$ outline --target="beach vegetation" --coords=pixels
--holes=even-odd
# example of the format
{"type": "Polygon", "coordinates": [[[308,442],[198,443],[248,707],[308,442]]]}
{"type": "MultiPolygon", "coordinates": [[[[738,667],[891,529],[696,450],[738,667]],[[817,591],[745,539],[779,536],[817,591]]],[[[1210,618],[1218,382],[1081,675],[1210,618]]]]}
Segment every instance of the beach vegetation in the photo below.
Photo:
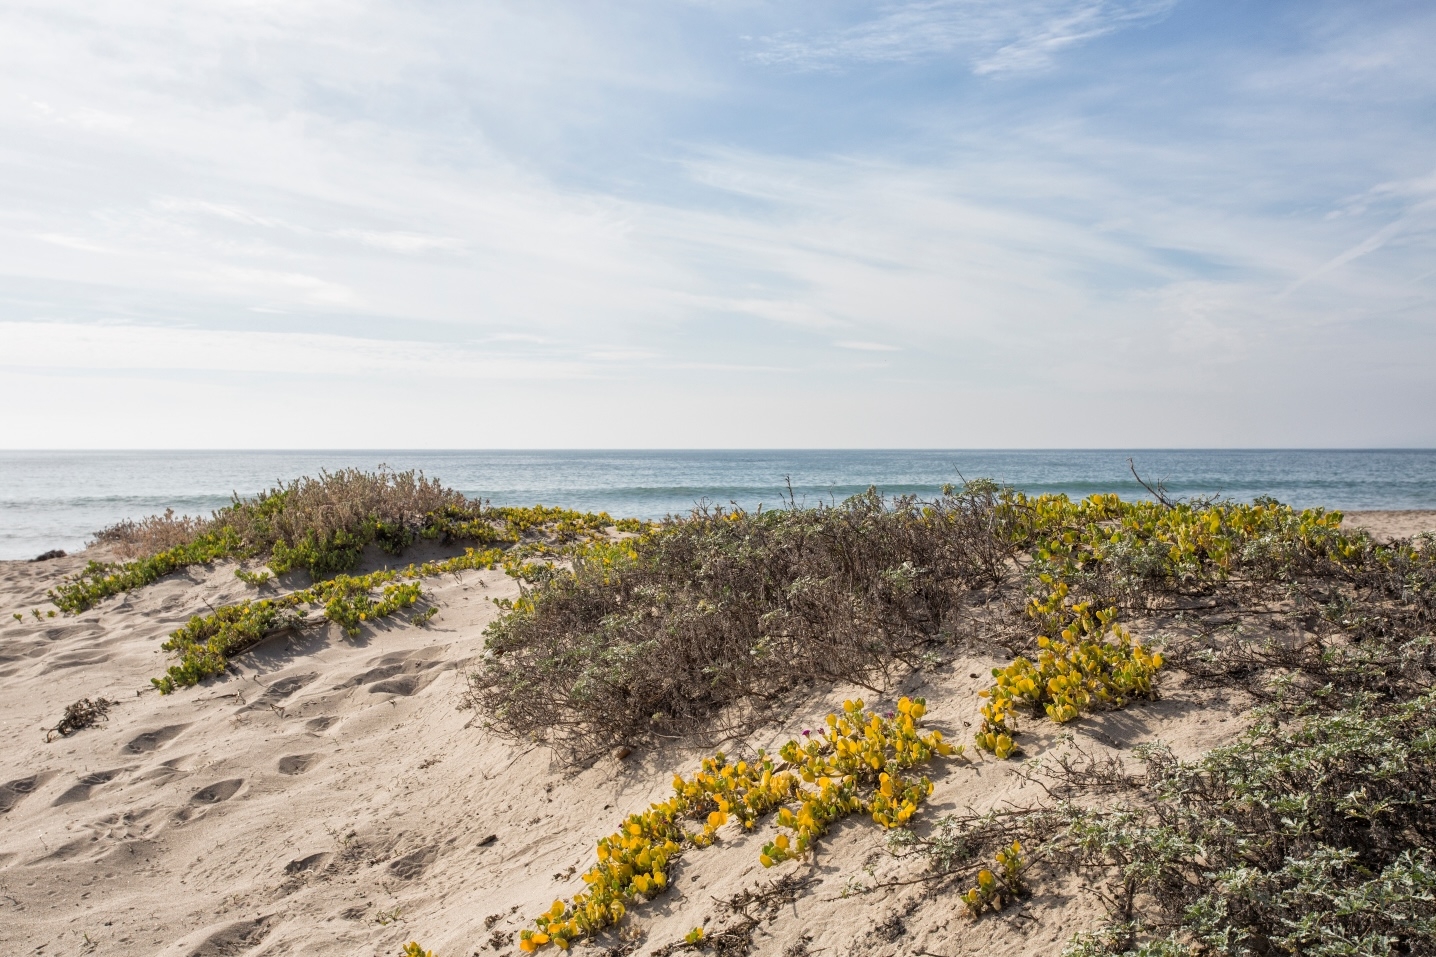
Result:
{"type": "Polygon", "coordinates": [[[50,742],[53,736],[67,737],[101,722],[108,720],[108,712],[117,702],[101,697],[95,699],[83,698],[66,707],[63,717],[55,726],[46,730],[46,743],[50,742]]]}
{"type": "MultiPolygon", "coordinates": [[[[479,551],[469,548],[461,556],[397,570],[383,569],[360,576],[339,575],[278,598],[242,601],[214,609],[209,614],[193,616],[185,625],[171,634],[161,647],[178,658],[164,676],[151,680],[163,695],[224,672],[230,658],[283,631],[306,626],[310,611],[318,612],[319,619],[337,624],[350,638],[358,635],[365,624],[375,624],[423,601],[422,579],[467,570],[491,569],[500,564],[504,553],[498,549],[479,551]]],[[[411,622],[421,624],[431,619],[438,609],[432,606],[413,615],[411,622]]]]}
{"type": "Polygon", "coordinates": [[[797,690],[821,682],[850,682],[875,689],[920,665],[928,648],[951,624],[948,616],[963,597],[1003,579],[1011,548],[997,533],[994,491],[957,489],[928,504],[912,498],[886,499],[873,490],[833,506],[752,511],[702,507],[683,520],[666,522],[637,535],[576,551],[570,564],[546,568],[489,629],[485,664],[471,677],[474,697],[503,730],[548,741],[578,761],[648,737],[664,738],[717,728],[756,727],[797,690]]]}
{"type": "MultiPolygon", "coordinates": [[[[1426,782],[1436,777],[1436,539],[1384,542],[1341,528],[1336,513],[1294,510],[1275,504],[1112,503],[1025,502],[1063,517],[1049,532],[1028,526],[1034,540],[1054,543],[1035,552],[1030,587],[1048,594],[1028,604],[1042,638],[1071,627],[1072,593],[1123,603],[1122,614],[1169,621],[1183,629],[1169,641],[1167,660],[1191,684],[1255,701],[1251,727],[1234,743],[1184,760],[1159,741],[1134,748],[1138,766],[1077,752],[1043,756],[1028,772],[1053,801],[937,823],[925,837],[903,829],[891,841],[896,853],[924,853],[933,882],[954,888],[971,913],[1004,898],[1003,859],[972,876],[976,855],[1021,837],[1020,872],[1077,874],[1105,905],[1105,918],[1068,942],[1067,957],[1147,957],[1204,954],[1380,955],[1436,952],[1436,827],[1426,782]]],[[[1085,625],[1064,642],[1093,634],[1085,625]]]]}
{"type": "Polygon", "coordinates": [[[262,587],[273,580],[274,576],[270,570],[265,569],[258,572],[251,572],[245,569],[241,568],[235,571],[236,578],[254,587],[262,587]]]}
{"type": "Polygon", "coordinates": [[[972,918],[976,918],[986,910],[1000,911],[1024,892],[1026,888],[1021,877],[1025,864],[1020,841],[1014,840],[1010,845],[997,851],[994,862],[995,871],[986,867],[977,872],[975,885],[959,896],[972,918]]]}
{"type": "Polygon", "coordinates": [[[976,735],[977,746],[1004,759],[1017,752],[1015,715],[1021,710],[1044,715],[1057,724],[1068,723],[1092,708],[1119,709],[1132,699],[1155,697],[1154,675],[1163,663],[1162,653],[1148,650],[1116,621],[1117,608],[1093,611],[1089,603],[1064,604],[1069,592],[1066,583],[1059,583],[1046,600],[1029,602],[1028,613],[1057,635],[1041,634],[1035,639],[1039,650],[1034,662],[1020,656],[1005,667],[992,669],[996,684],[978,694],[988,700],[981,708],[982,724],[976,735]]]}
{"type": "MultiPolygon", "coordinates": [[[[78,614],[110,596],[140,588],[187,567],[225,560],[263,562],[274,577],[301,570],[314,581],[355,570],[368,546],[397,557],[419,540],[466,544],[476,548],[506,547],[540,539],[556,550],[606,533],[616,522],[604,513],[583,513],[555,507],[495,507],[463,496],[416,471],[396,472],[382,468],[377,473],[348,469],[282,483],[254,497],[235,499],[207,519],[175,516],[172,511],[137,522],[124,522],[99,532],[94,543],[110,546],[130,560],[119,562],[91,561],[79,573],[54,588],[49,597],[60,610],[78,614]]],[[[264,573],[241,571],[241,579],[258,586],[264,573]]],[[[627,530],[642,529],[647,524],[631,520],[622,524],[627,530]]]]}
{"type": "Polygon", "coordinates": [[[1250,730],[1237,743],[1185,761],[1159,743],[1135,748],[1142,771],[1109,759],[1045,755],[1023,772],[1043,781],[1051,801],[938,822],[920,836],[909,825],[931,784],[890,758],[874,776],[848,750],[875,718],[857,700],[829,718],[829,729],[742,764],[711,758],[694,777],[675,780],[675,805],[657,805],[605,840],[592,881],[607,893],[557,902],[521,940],[525,950],[571,943],[667,887],[626,855],[647,852],[649,865],[772,819],[759,862],[772,867],[806,852],[834,821],[860,812],[890,832],[895,854],[923,853],[931,879],[973,918],[1006,907],[1049,874],[1079,873],[1107,907],[1107,918],[1069,942],[1072,957],[1196,954],[1391,954],[1436,951],[1436,826],[1425,782],[1435,777],[1436,541],[1378,541],[1343,527],[1341,513],[1279,504],[1034,496],[977,484],[930,503],[862,497],[836,506],[762,513],[710,509],[545,571],[490,631],[489,657],[474,689],[501,729],[550,741],[581,757],[613,743],[680,734],[820,681],[880,684],[922,664],[921,650],[948,640],[952,609],[997,600],[1024,614],[1026,635],[1003,634],[1015,652],[980,699],[979,754],[1020,755],[1018,720],[1070,724],[1089,712],[1126,707],[1157,697],[1161,675],[1174,670],[1188,685],[1237,692],[1256,705],[1250,730]],[[674,807],[704,812],[688,827],[674,807]],[[1135,636],[1145,634],[1172,626],[1161,642],[1135,636]]]}
{"type": "Polygon", "coordinates": [[[911,774],[937,759],[958,756],[962,749],[945,743],[940,732],[919,730],[926,702],[902,697],[891,712],[880,714],[867,709],[861,700],[846,701],[841,714],[828,714],[825,729],[784,743],[775,757],[760,749],[752,760],[732,760],[722,752],[703,760],[698,771],[688,777],[675,775],[672,796],[626,818],[618,831],[597,841],[595,864],[582,876],[587,888],[567,901],[559,899],[520,934],[519,948],[532,954],[550,943],[565,951],[575,942],[621,921],[632,906],[665,893],[673,862],[686,850],[712,847],[726,828],[739,834],[754,831],[765,818],[775,816],[780,833],[763,847],[758,860],[765,868],[806,854],[836,820],[860,813],[886,829],[907,823],[934,787],[928,778],[911,774]]]}
{"type": "Polygon", "coordinates": [[[868,493],[837,504],[774,511],[707,508],[661,523],[630,523],[557,509],[500,509],[444,497],[417,477],[377,482],[427,507],[402,513],[372,507],[326,514],[307,479],[247,502],[231,522],[159,521],[131,537],[164,546],[82,574],[55,592],[56,607],[71,612],[200,560],[262,560],[273,575],[307,571],[308,587],[196,615],[165,644],[177,663],[156,683],[164,693],[222,672],[232,656],[287,628],[328,621],[349,634],[387,620],[427,621],[437,609],[423,597],[424,578],[469,568],[501,568],[522,586],[486,634],[486,656],[470,680],[471,698],[497,732],[548,743],[575,763],[617,749],[698,734],[736,740],[830,687],[855,684],[877,701],[917,669],[942,669],[964,641],[1001,651],[990,683],[973,702],[976,748],[969,754],[923,724],[927,702],[904,696],[883,710],[856,699],[774,752],[713,753],[660,799],[600,840],[580,893],[555,901],[518,936],[521,950],[568,949],[669,890],[676,860],[746,833],[765,869],[808,856],[840,820],[871,820],[897,855],[920,854],[934,891],[974,919],[1002,910],[1054,875],[1079,874],[1103,903],[1106,916],[1068,943],[1070,957],[1293,953],[1363,955],[1436,952],[1436,818],[1429,792],[1436,759],[1436,540],[1380,542],[1343,526],[1340,512],[1254,503],[1033,496],[977,481],[927,502],[868,493]],[[1235,742],[1189,759],[1156,742],[1139,745],[1121,760],[1025,746],[1034,723],[1072,727],[1096,712],[1143,705],[1173,681],[1240,699],[1249,727],[1235,742]],[[1042,783],[1046,800],[912,827],[934,789],[929,767],[958,755],[976,761],[1029,757],[1016,772],[1042,783]],[[352,575],[364,548],[399,552],[423,538],[467,544],[465,554],[440,562],[352,575]]]}

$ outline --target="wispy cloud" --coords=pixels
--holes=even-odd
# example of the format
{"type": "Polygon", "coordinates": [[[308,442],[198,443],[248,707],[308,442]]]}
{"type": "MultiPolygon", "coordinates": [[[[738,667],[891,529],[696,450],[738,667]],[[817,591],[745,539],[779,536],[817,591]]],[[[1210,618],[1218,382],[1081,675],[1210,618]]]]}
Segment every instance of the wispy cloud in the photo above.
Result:
{"type": "Polygon", "coordinates": [[[837,31],[814,35],[797,31],[762,38],[753,58],[761,62],[791,65],[807,69],[840,67],[856,63],[919,61],[936,57],[960,57],[978,74],[1041,70],[1050,67],[1059,52],[1118,30],[1155,21],[1169,13],[1178,0],[1029,0],[1019,3],[1002,0],[927,0],[885,5],[880,15],[837,31]]]}
{"type": "Polygon", "coordinates": [[[455,238],[403,231],[356,228],[318,228],[256,213],[238,206],[193,199],[165,197],[152,204],[157,211],[174,215],[197,214],[211,216],[242,226],[285,231],[302,237],[339,239],[402,254],[421,254],[438,251],[456,251],[464,249],[464,242],[455,238]]]}
{"type": "MultiPolygon", "coordinates": [[[[31,408],[38,375],[68,377],[37,414],[0,423],[0,443],[114,441],[95,405],[172,403],[174,378],[199,375],[231,405],[177,411],[199,437],[207,415],[251,423],[259,445],[311,442],[291,411],[331,401],[334,375],[360,382],[350,445],[387,433],[438,444],[501,444],[503,415],[552,444],[675,442],[703,420],[708,444],[1063,444],[1057,402],[1072,419],[1103,423],[1103,443],[1356,442],[1386,421],[1388,441],[1436,441],[1429,419],[1410,411],[1436,404],[1436,286],[1430,98],[1436,90],[1436,17],[1400,4],[1367,8],[1283,0],[1225,8],[1240,24],[1158,0],[938,0],[825,4],[507,1],[433,7],[389,1],[203,5],[174,0],[14,0],[0,17],[0,323],[0,401],[31,408]],[[420,438],[408,397],[435,394],[463,409],[483,399],[486,415],[433,418],[420,438]],[[1311,368],[1345,369],[1340,402],[1311,368]],[[830,409],[819,424],[773,414],[783,408],[830,409]],[[477,389],[486,379],[544,383],[541,389],[477,389]],[[1003,82],[954,81],[954,68],[1004,77],[1003,82]],[[955,401],[1003,415],[945,416],[955,401]],[[1092,41],[1123,31],[1120,57],[1092,41]],[[1173,401],[1211,414],[1172,416],[1173,401]]],[[[167,415],[136,420],[125,441],[162,446],[173,429],[167,415]]]]}
{"type": "Polygon", "coordinates": [[[1378,251],[1405,233],[1431,232],[1436,226],[1436,172],[1404,181],[1379,184],[1327,216],[1329,220],[1343,216],[1366,217],[1370,214],[1379,215],[1387,206],[1395,205],[1398,211],[1395,218],[1301,276],[1284,289],[1280,298],[1285,298],[1313,281],[1330,274],[1355,261],[1378,251]]]}
{"type": "Polygon", "coordinates": [[[882,343],[857,340],[840,340],[833,343],[836,347],[849,350],[877,352],[894,352],[901,351],[900,347],[882,343]]]}
{"type": "Polygon", "coordinates": [[[466,380],[483,379],[549,381],[594,375],[596,368],[586,361],[442,343],[317,334],[200,329],[117,324],[91,325],[28,322],[0,322],[0,340],[4,356],[0,364],[13,371],[42,369],[69,372],[137,370],[194,373],[198,372],[253,373],[359,379],[380,375],[466,380]]]}

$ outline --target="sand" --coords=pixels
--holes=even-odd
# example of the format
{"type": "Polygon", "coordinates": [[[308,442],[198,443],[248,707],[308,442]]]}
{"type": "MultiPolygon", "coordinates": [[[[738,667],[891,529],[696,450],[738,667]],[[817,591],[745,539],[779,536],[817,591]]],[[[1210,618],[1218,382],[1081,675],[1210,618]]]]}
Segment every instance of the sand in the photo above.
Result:
{"type": "MultiPolygon", "coordinates": [[[[149,687],[167,661],[159,643],[192,614],[254,593],[225,564],[172,578],[74,617],[13,621],[9,613],[43,606],[44,591],[90,556],[0,565],[0,895],[0,941],[6,953],[60,955],[395,955],[413,938],[443,957],[518,952],[512,935],[555,899],[578,891],[596,839],[611,832],[625,815],[667,795],[673,772],[692,772],[701,753],[677,746],[606,758],[588,769],[566,770],[546,748],[493,734],[463,694],[498,598],[515,595],[517,586],[499,572],[467,573],[434,584],[441,612],[427,627],[375,627],[350,640],[333,628],[270,643],[234,661],[238,673],[163,697],[149,687]],[[106,723],[46,743],[68,704],[85,697],[115,700],[106,723]]],[[[576,953],[650,953],[706,923],[710,930],[731,921],[717,902],[790,873],[810,881],[796,900],[758,914],[753,953],[769,955],[1057,954],[1071,932],[1094,925],[1101,912],[1090,891],[1067,882],[1039,884],[1022,905],[974,923],[951,896],[933,897],[917,882],[863,893],[863,886],[915,878],[920,869],[885,852],[885,836],[868,820],[838,826],[813,859],[762,870],[756,857],[772,830],[743,835],[727,828],[717,847],[684,853],[665,897],[633,908],[623,931],[580,946],[576,953]]],[[[1131,744],[1160,738],[1189,758],[1240,733],[1243,703],[1212,692],[1185,692],[1174,675],[1164,679],[1164,698],[1025,738],[1035,757],[1063,746],[1062,733],[1094,753],[1130,754],[1131,744]]],[[[920,819],[1038,799],[1016,763],[987,759],[970,755],[943,765],[920,819]]],[[[927,696],[930,723],[955,741],[969,741],[984,677],[999,657],[960,658],[891,691],[927,696]]],[[[839,687],[747,745],[774,747],[860,691],[839,687]]],[[[1384,533],[1431,523],[1433,513],[1368,513],[1352,518],[1384,533]]]]}
{"type": "Polygon", "coordinates": [[[1364,528],[1378,539],[1387,540],[1396,537],[1410,537],[1425,533],[1436,533],[1436,510],[1373,510],[1346,512],[1343,516],[1343,525],[1364,528]]]}

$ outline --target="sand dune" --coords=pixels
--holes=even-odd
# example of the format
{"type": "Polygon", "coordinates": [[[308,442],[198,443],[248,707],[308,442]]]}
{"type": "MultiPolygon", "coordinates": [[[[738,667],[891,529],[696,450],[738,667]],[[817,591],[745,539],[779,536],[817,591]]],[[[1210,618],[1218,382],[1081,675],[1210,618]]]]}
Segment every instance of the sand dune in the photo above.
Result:
{"type": "MultiPolygon", "coordinates": [[[[666,796],[673,773],[691,771],[703,752],[676,746],[606,759],[587,769],[564,769],[544,747],[500,737],[465,702],[466,673],[483,650],[483,628],[517,586],[500,572],[469,573],[434,583],[441,614],[426,627],[372,627],[353,640],[330,628],[277,639],[235,660],[235,674],[163,697],[148,684],[167,664],[159,643],[192,614],[254,593],[226,565],[179,575],[77,616],[33,619],[47,587],[82,565],[83,556],[36,563],[0,562],[0,676],[5,692],[0,701],[0,942],[13,954],[394,955],[412,938],[442,957],[516,951],[514,933],[556,898],[579,890],[597,838],[611,832],[624,815],[666,796]],[[46,742],[68,703],[103,697],[114,703],[104,724],[46,742]]],[[[1069,883],[1041,884],[1024,904],[974,923],[949,896],[935,897],[913,880],[918,868],[885,852],[885,836],[870,822],[850,821],[837,828],[812,859],[763,870],[756,861],[765,834],[727,831],[717,847],[684,853],[666,897],[633,908],[623,930],[579,946],[579,952],[648,954],[674,942],[695,926],[750,925],[753,954],[1056,954],[1071,933],[1092,923],[1100,911],[1090,892],[1069,883]],[[800,881],[789,899],[751,907],[746,922],[719,902],[787,876],[800,881]]],[[[1057,747],[1068,730],[1092,753],[1126,754],[1139,741],[1162,739],[1190,757],[1237,734],[1243,703],[1215,692],[1189,693],[1172,674],[1164,678],[1163,700],[1031,735],[1026,747],[1037,756],[1057,747]]],[[[982,758],[969,754],[941,765],[921,819],[1037,798],[1014,763],[982,758]]],[[[890,693],[925,694],[930,725],[964,742],[995,654],[948,661],[890,693]]],[[[837,688],[747,745],[772,747],[838,706],[855,689],[837,688]]],[[[1387,535],[1397,526],[1390,512],[1352,517],[1387,535]]]]}

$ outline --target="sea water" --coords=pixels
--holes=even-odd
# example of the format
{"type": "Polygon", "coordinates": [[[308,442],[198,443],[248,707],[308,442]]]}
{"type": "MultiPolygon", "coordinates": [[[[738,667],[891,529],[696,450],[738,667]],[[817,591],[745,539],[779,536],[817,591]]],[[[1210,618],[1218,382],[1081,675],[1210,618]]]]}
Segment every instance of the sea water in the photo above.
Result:
{"type": "Polygon", "coordinates": [[[1035,493],[1061,492],[1078,498],[1094,492],[1115,492],[1131,498],[1148,495],[1129,470],[1129,458],[1149,484],[1161,482],[1172,496],[1220,496],[1241,500],[1268,495],[1298,507],[1319,505],[1349,510],[1436,508],[1436,450],[1154,450],[984,451],[980,450],[626,451],[364,451],[250,451],[0,452],[0,559],[28,558],[52,548],[76,550],[100,527],[173,509],[179,514],[206,515],[238,496],[251,495],[284,480],[347,467],[417,469],[462,492],[498,504],[546,504],[646,518],[685,513],[700,503],[782,508],[790,491],[798,505],[838,501],[874,485],[888,495],[935,496],[945,484],[986,477],[1035,493]]]}

